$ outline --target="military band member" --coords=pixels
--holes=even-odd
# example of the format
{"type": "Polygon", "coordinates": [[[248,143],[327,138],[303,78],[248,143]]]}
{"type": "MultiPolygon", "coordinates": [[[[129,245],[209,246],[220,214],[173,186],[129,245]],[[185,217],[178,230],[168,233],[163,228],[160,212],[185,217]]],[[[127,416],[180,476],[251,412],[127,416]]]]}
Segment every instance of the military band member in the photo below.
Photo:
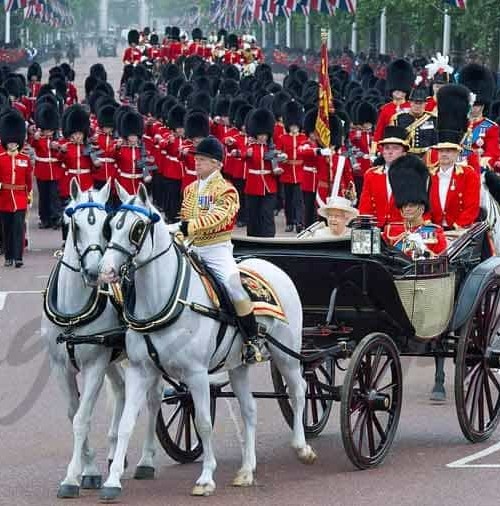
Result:
{"type": "Polygon", "coordinates": [[[391,166],[397,159],[405,155],[408,150],[408,144],[406,138],[406,131],[400,127],[392,126],[388,126],[385,130],[383,139],[379,143],[384,161],[384,165],[376,166],[367,171],[364,178],[363,188],[360,199],[359,206],[360,214],[367,214],[376,216],[378,226],[382,228],[389,222],[401,222],[401,214],[395,203],[390,181],[389,180],[388,173],[391,166]]]}
{"type": "Polygon", "coordinates": [[[188,48],[188,55],[197,55],[202,57],[204,56],[202,43],[203,35],[201,28],[194,28],[192,31],[192,41],[188,48]]]}
{"type": "Polygon", "coordinates": [[[409,99],[410,109],[408,112],[399,112],[393,118],[391,124],[405,128],[407,132],[407,139],[409,146],[409,152],[421,156],[425,155],[429,148],[435,145],[437,141],[436,126],[437,119],[435,114],[425,111],[426,100],[428,96],[427,86],[418,86],[412,89],[409,99]]]}
{"type": "Polygon", "coordinates": [[[412,66],[407,60],[399,59],[390,63],[387,69],[387,76],[386,87],[392,99],[390,103],[386,104],[380,109],[378,118],[374,133],[374,142],[378,142],[383,138],[385,127],[389,125],[394,115],[400,112],[410,110],[410,105],[407,99],[414,82],[414,75],[412,66]]]}
{"type": "Polygon", "coordinates": [[[228,50],[224,55],[222,59],[223,63],[228,64],[243,65],[244,61],[242,54],[239,48],[239,43],[238,38],[236,34],[230,34],[227,38],[227,46],[228,50]]]}
{"type": "Polygon", "coordinates": [[[244,363],[250,364],[260,360],[261,354],[258,324],[254,316],[252,303],[241,283],[239,271],[232,252],[231,234],[234,228],[239,205],[238,194],[234,186],[223,178],[221,171],[223,156],[223,146],[214,136],[208,136],[198,144],[194,153],[198,178],[185,189],[181,213],[180,231],[188,238],[193,240],[194,250],[201,258],[227,290],[239,318],[244,341],[242,356],[244,363]]]}
{"type": "Polygon", "coordinates": [[[4,150],[0,154],[0,212],[5,260],[5,266],[12,266],[14,263],[16,268],[22,267],[23,261],[25,215],[29,202],[29,198],[32,188],[32,169],[29,156],[21,152],[26,136],[26,127],[24,119],[17,111],[12,110],[3,115],[0,120],[0,139],[4,150]]]}
{"type": "Polygon", "coordinates": [[[428,182],[429,176],[427,168],[419,157],[410,154],[398,158],[391,166],[389,172],[390,183],[394,193],[394,197],[397,208],[401,210],[402,221],[389,223],[385,226],[383,237],[390,245],[400,250],[413,259],[440,254],[447,248],[447,242],[442,227],[434,224],[424,223],[424,213],[428,210],[429,204],[428,193],[428,182]]]}
{"type": "Polygon", "coordinates": [[[170,62],[174,62],[182,55],[183,51],[183,46],[180,40],[180,28],[175,26],[171,28],[171,41],[168,50],[168,54],[165,55],[170,62]]]}
{"type": "Polygon", "coordinates": [[[460,83],[467,87],[471,92],[475,94],[475,100],[470,113],[470,123],[467,133],[463,142],[464,150],[464,156],[469,157],[474,153],[478,157],[481,168],[491,169],[494,170],[500,168],[500,149],[499,126],[493,121],[485,117],[495,92],[495,85],[494,78],[490,70],[483,66],[476,64],[468,64],[461,70],[459,78],[460,83]]]}
{"type": "Polygon", "coordinates": [[[129,47],[125,50],[122,61],[125,65],[129,64],[136,65],[141,62],[142,56],[143,56],[141,51],[138,47],[140,34],[137,30],[134,29],[129,31],[128,35],[128,39],[129,47]]]}

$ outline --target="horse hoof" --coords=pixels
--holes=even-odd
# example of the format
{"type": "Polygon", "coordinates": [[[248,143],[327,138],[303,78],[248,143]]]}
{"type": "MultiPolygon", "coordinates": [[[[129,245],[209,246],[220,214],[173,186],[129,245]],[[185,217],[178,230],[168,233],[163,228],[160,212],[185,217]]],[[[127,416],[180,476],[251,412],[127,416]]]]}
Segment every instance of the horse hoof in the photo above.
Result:
{"type": "MultiPolygon", "coordinates": [[[[108,459],[108,473],[109,473],[111,466],[113,462],[113,459],[108,459]]],[[[128,467],[128,461],[127,457],[125,457],[124,464],[124,469],[126,470],[128,467]]]]}
{"type": "Polygon", "coordinates": [[[313,449],[308,445],[306,445],[306,446],[297,450],[297,454],[300,461],[305,464],[313,464],[317,458],[317,456],[313,449]]]}
{"type": "Polygon", "coordinates": [[[85,475],[87,476],[82,476],[81,487],[83,489],[87,489],[96,490],[101,488],[102,486],[102,476],[100,475],[85,475]]]}
{"type": "Polygon", "coordinates": [[[211,483],[207,483],[209,484],[196,484],[192,490],[191,495],[194,496],[209,496],[213,494],[215,490],[215,484],[211,483]]]}
{"type": "Polygon", "coordinates": [[[239,471],[234,479],[232,483],[233,486],[238,487],[248,487],[254,485],[254,481],[253,472],[249,471],[239,471]]]}
{"type": "Polygon", "coordinates": [[[80,487],[76,485],[60,485],[58,490],[57,497],[61,499],[68,499],[77,498],[79,497],[79,493],[80,487]]]}
{"type": "Polygon", "coordinates": [[[119,487],[103,487],[101,490],[100,497],[100,501],[103,502],[110,502],[115,500],[120,496],[122,489],[119,487]]]}
{"type": "Polygon", "coordinates": [[[155,468],[150,466],[138,466],[136,469],[134,476],[134,479],[139,480],[154,480],[155,468]]]}

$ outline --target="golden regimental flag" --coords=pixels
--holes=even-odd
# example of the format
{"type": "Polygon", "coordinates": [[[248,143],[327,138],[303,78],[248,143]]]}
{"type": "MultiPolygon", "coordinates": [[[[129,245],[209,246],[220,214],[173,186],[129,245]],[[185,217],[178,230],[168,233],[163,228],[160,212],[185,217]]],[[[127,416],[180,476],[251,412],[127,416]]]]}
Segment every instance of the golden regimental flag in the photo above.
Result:
{"type": "Polygon", "coordinates": [[[321,59],[319,77],[319,92],[318,113],[315,128],[315,132],[319,142],[324,147],[330,147],[330,142],[329,115],[332,108],[332,97],[328,72],[328,63],[327,34],[326,30],[322,32],[321,59]]]}

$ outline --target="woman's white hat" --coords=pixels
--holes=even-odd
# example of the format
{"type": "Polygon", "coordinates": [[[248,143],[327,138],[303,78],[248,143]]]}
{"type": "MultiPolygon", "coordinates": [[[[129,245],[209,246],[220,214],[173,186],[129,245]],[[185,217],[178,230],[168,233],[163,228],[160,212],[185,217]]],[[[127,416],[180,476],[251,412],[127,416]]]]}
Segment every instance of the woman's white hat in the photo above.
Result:
{"type": "Polygon", "coordinates": [[[359,212],[356,208],[354,208],[349,200],[339,196],[334,197],[329,197],[326,204],[322,205],[318,210],[318,214],[326,219],[328,215],[328,210],[333,210],[333,209],[345,211],[349,214],[349,221],[354,218],[358,216],[359,212]]]}

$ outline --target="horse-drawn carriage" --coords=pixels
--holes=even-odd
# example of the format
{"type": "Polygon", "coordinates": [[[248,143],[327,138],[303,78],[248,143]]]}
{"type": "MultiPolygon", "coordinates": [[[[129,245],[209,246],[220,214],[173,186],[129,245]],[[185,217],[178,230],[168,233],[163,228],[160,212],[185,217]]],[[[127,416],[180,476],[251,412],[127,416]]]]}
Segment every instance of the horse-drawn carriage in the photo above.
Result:
{"type": "MultiPolygon", "coordinates": [[[[500,364],[500,346],[490,347],[500,331],[500,259],[491,255],[487,238],[488,228],[485,223],[478,223],[460,235],[449,236],[449,248],[439,257],[412,260],[397,250],[383,245],[380,254],[353,254],[350,239],[315,240],[242,238],[234,241],[236,255],[241,258],[253,256],[268,260],[286,272],[296,285],[303,304],[304,324],[301,357],[303,376],[307,384],[306,405],[303,421],[307,437],[317,436],[325,427],[334,401],[339,401],[341,430],[344,447],[352,463],[362,469],[373,467],[382,462],[390,448],[397,429],[402,402],[403,380],[400,356],[450,357],[455,362],[455,402],[460,426],[466,438],[473,442],[483,441],[492,435],[500,419],[500,377],[496,374],[500,364]],[[343,384],[336,383],[339,373],[344,371],[343,384]]],[[[166,390],[163,401],[165,405],[157,419],[157,435],[166,452],[178,462],[190,462],[201,455],[202,447],[195,431],[193,406],[188,390],[167,378],[172,386],[166,390]]],[[[276,367],[271,364],[274,392],[253,392],[256,398],[276,398],[287,423],[293,427],[293,412],[288,399],[287,385],[276,367]]],[[[232,397],[224,384],[212,384],[211,412],[215,419],[217,397],[232,397]]]]}

